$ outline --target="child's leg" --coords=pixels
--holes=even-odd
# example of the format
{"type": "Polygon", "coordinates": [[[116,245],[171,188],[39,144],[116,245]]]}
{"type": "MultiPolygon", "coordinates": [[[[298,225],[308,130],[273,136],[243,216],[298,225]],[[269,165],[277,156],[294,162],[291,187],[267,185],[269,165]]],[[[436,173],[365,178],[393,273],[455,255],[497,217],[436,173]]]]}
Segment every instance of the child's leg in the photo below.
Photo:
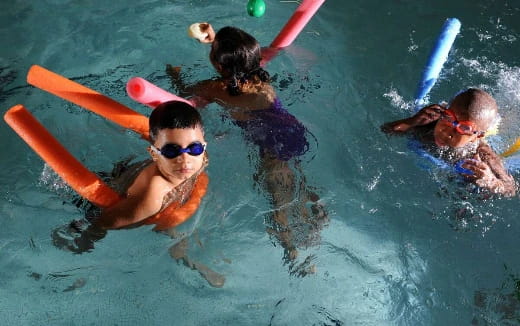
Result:
{"type": "Polygon", "coordinates": [[[188,257],[186,252],[188,248],[188,238],[183,238],[182,240],[174,245],[170,249],[170,253],[171,257],[178,261],[181,260],[185,266],[198,271],[208,282],[211,286],[220,288],[224,285],[225,281],[225,277],[208,268],[207,266],[192,260],[188,257]]]}
{"type": "MultiPolygon", "coordinates": [[[[327,218],[326,211],[318,201],[320,197],[306,186],[305,177],[298,163],[292,168],[289,162],[276,159],[267,155],[263,155],[259,168],[259,181],[270,195],[274,207],[273,220],[275,224],[266,231],[274,235],[285,249],[284,259],[292,265],[298,254],[297,247],[308,247],[314,245],[319,237],[319,232],[327,218]],[[312,203],[310,210],[306,206],[308,202],[312,203]]],[[[309,258],[297,267],[295,273],[301,276],[305,274],[301,269],[306,269],[305,262],[310,263],[309,258]]]]}

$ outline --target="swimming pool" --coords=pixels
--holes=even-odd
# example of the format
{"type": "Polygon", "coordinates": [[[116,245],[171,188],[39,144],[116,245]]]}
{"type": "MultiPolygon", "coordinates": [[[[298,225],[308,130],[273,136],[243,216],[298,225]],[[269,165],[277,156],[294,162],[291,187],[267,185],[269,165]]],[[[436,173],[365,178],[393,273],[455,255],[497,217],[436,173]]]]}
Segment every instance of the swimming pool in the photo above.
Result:
{"type": "MultiPolygon", "coordinates": [[[[0,191],[0,319],[7,325],[173,324],[178,325],[508,325],[519,324],[520,251],[516,245],[519,228],[518,198],[483,200],[469,194],[441,170],[422,169],[402,138],[389,138],[378,130],[381,123],[408,115],[420,73],[445,17],[458,17],[463,27],[440,79],[430,95],[432,101],[446,100],[463,87],[480,86],[494,94],[503,112],[500,146],[505,146],[518,136],[520,70],[519,66],[520,6],[496,1],[366,1],[362,4],[328,0],[293,45],[267,66],[280,96],[289,111],[307,126],[316,139],[301,165],[309,184],[315,186],[329,212],[330,224],[321,231],[321,243],[303,251],[301,257],[313,255],[317,273],[303,277],[291,276],[282,261],[283,249],[266,233],[264,217],[272,208],[254,182],[255,162],[249,159],[253,151],[220,107],[213,105],[203,111],[211,159],[208,171],[211,181],[207,197],[195,218],[179,229],[191,235],[190,257],[225,275],[227,283],[220,289],[211,287],[198,273],[172,260],[168,251],[173,240],[146,227],[112,232],[89,253],[77,255],[53,247],[50,232],[82,214],[71,202],[72,194],[60,185],[38,157],[4,124],[0,130],[1,154],[0,191]]],[[[259,19],[246,16],[246,1],[130,1],[120,2],[47,0],[0,3],[0,101],[2,110],[22,102],[74,155],[93,171],[109,170],[114,162],[133,154],[145,158],[144,143],[136,135],[82,109],[26,84],[25,77],[31,64],[39,64],[113,98],[146,115],[150,110],[133,102],[125,94],[124,85],[130,77],[141,76],[170,91],[165,64],[181,65],[189,81],[198,81],[215,75],[207,60],[208,48],[188,38],[185,30],[192,22],[208,20],[218,27],[233,25],[243,28],[267,46],[296,7],[294,2],[268,1],[266,15],[259,19]]]]}

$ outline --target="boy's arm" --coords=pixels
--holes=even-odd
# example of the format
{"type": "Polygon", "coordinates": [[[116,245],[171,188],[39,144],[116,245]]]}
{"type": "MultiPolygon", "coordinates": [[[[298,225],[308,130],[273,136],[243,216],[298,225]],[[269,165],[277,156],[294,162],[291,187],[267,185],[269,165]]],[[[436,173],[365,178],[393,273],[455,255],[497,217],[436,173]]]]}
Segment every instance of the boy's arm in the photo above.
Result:
{"type": "Polygon", "coordinates": [[[415,127],[427,125],[431,123],[440,119],[442,113],[446,108],[438,104],[434,104],[423,108],[417,113],[413,116],[408,118],[386,123],[381,126],[381,131],[388,133],[404,133],[415,127]]]}
{"type": "Polygon", "coordinates": [[[481,143],[477,149],[477,153],[475,159],[466,161],[463,166],[473,171],[476,184],[481,187],[486,188],[495,193],[501,194],[508,197],[514,196],[516,192],[516,184],[514,178],[508,173],[503,164],[502,160],[493,150],[490,146],[485,143],[481,143]]]}
{"type": "Polygon", "coordinates": [[[154,191],[156,188],[153,181],[151,181],[149,187],[146,187],[142,192],[135,194],[130,194],[124,199],[112,206],[103,210],[101,217],[94,222],[98,226],[104,229],[117,229],[133,225],[143,221],[147,218],[153,215],[159,211],[162,205],[163,196],[154,191]]]}

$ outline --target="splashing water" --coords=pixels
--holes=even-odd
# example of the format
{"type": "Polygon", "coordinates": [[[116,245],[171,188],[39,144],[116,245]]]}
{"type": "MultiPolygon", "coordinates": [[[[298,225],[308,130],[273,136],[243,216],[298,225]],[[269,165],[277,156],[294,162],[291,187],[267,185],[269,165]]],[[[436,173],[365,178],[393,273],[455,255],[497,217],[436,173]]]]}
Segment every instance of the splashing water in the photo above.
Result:
{"type": "Polygon", "coordinates": [[[390,101],[392,106],[397,108],[401,111],[408,111],[408,112],[412,111],[413,105],[413,101],[405,101],[395,88],[391,88],[388,92],[383,94],[383,97],[388,98],[390,101]]]}

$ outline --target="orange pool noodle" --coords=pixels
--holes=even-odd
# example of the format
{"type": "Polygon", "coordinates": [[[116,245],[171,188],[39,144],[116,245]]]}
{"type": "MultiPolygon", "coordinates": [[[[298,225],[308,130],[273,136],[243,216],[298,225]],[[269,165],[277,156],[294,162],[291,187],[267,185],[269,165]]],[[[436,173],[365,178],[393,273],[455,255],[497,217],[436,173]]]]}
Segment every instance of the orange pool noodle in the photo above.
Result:
{"type": "Polygon", "coordinates": [[[142,135],[144,139],[149,139],[148,121],[147,117],[136,112],[116,101],[106,96],[37,65],[33,65],[30,69],[27,76],[27,82],[32,85],[87,109],[121,126],[132,130],[142,135]]]}
{"type": "Polygon", "coordinates": [[[6,122],[63,180],[81,196],[85,198],[97,206],[104,208],[114,204],[121,199],[118,194],[104,183],[99,177],[87,169],[64,148],[31,114],[23,105],[16,105],[8,110],[4,116],[6,122]]]}

